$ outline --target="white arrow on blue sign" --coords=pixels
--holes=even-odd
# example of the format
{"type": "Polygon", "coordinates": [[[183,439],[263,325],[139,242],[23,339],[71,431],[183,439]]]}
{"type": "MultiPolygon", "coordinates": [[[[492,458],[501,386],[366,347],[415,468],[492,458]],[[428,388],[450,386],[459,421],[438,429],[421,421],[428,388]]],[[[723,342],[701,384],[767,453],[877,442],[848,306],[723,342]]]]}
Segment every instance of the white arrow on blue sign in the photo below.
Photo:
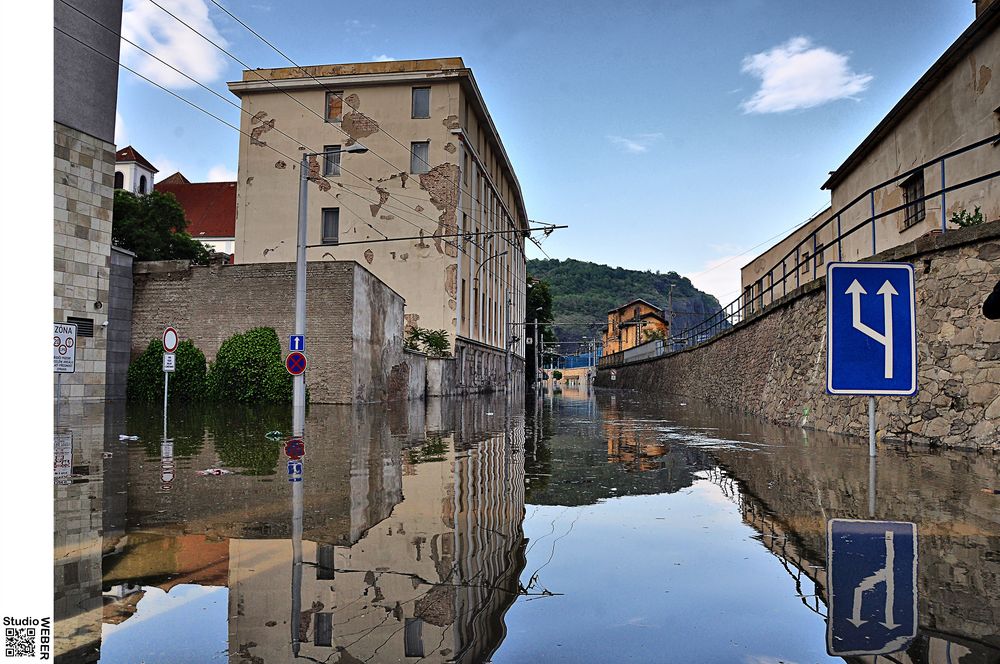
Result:
{"type": "Polygon", "coordinates": [[[289,350],[291,351],[304,351],[304,335],[290,335],[289,350]]]}
{"type": "Polygon", "coordinates": [[[916,335],[915,316],[914,277],[912,265],[901,263],[850,263],[834,262],[827,266],[827,391],[832,394],[879,395],[914,395],[917,390],[916,335]]]}
{"type": "Polygon", "coordinates": [[[827,548],[829,610],[827,621],[827,652],[834,656],[887,654],[905,649],[917,634],[917,537],[916,524],[905,522],[835,519],[828,521],[827,548]]]}

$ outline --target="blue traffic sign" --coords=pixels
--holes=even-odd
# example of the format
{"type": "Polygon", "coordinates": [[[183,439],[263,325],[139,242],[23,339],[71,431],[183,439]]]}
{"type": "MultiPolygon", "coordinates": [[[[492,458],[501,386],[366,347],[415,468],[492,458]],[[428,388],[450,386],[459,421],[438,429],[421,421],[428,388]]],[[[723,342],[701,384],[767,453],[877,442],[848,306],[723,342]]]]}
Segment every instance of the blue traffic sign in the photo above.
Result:
{"type": "Polygon", "coordinates": [[[289,350],[292,351],[305,351],[304,342],[304,335],[290,335],[289,350]]]}
{"type": "Polygon", "coordinates": [[[917,379],[914,277],[912,265],[900,263],[833,263],[827,266],[827,391],[832,394],[880,395],[914,395],[917,390],[917,379]]]}
{"type": "Polygon", "coordinates": [[[915,638],[917,630],[917,539],[915,523],[834,519],[828,522],[827,544],[828,588],[827,648],[830,655],[838,656],[872,654],[886,654],[903,650],[915,638]]]}

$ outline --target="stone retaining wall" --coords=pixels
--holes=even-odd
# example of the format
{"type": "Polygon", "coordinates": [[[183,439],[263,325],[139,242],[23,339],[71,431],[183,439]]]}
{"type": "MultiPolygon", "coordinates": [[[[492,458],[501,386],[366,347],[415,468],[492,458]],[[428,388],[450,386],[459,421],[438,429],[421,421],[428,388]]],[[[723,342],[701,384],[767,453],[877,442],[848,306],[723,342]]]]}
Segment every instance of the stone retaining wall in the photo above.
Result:
{"type": "MultiPolygon", "coordinates": [[[[913,397],[878,397],[877,420],[879,438],[973,449],[1000,449],[1000,322],[983,318],[981,305],[1000,278],[1000,221],[920,239],[874,256],[871,261],[911,262],[915,268],[919,392],[913,397]]],[[[617,368],[617,380],[612,384],[607,368],[598,372],[598,386],[685,395],[777,422],[830,431],[867,436],[867,398],[826,394],[826,309],[825,278],[820,278],[788,294],[759,314],[701,346],[675,354],[617,368]]]]}

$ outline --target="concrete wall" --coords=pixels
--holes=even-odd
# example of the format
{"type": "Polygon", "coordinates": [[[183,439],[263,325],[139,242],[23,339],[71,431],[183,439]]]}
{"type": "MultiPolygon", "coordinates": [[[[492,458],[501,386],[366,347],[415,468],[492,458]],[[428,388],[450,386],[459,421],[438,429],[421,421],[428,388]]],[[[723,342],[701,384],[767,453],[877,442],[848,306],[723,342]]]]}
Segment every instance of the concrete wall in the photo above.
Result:
{"type": "MultiPolygon", "coordinates": [[[[435,237],[462,231],[478,232],[507,231],[527,222],[520,194],[492,125],[475,119],[486,114],[459,59],[427,61],[422,70],[386,75],[384,63],[309,68],[324,80],[325,89],[295,69],[245,71],[243,81],[229,86],[241,98],[243,110],[239,154],[235,259],[238,263],[294,261],[301,150],[322,151],[326,145],[346,146],[357,140],[370,149],[368,154],[340,154],[340,175],[322,175],[323,158],[317,159],[311,174],[307,209],[310,221],[308,261],[356,260],[405,298],[407,325],[447,331],[451,340],[464,336],[499,348],[505,343],[506,288],[513,289],[512,320],[524,320],[525,238],[511,234],[467,239],[435,237]],[[382,243],[322,245],[322,209],[339,208],[339,241],[344,242],[410,237],[418,239],[382,243]],[[429,141],[429,173],[410,172],[410,141],[429,141]],[[411,93],[414,86],[430,86],[430,118],[411,118],[411,93]],[[344,91],[343,120],[323,122],[327,90],[344,91]],[[259,75],[280,80],[281,91],[260,81],[259,75]],[[460,116],[475,134],[466,138],[460,116]]],[[[390,67],[405,70],[409,62],[399,60],[390,67]]],[[[523,341],[515,351],[523,356],[523,341]]]]}
{"type": "Polygon", "coordinates": [[[106,399],[125,399],[127,390],[127,374],[131,356],[133,280],[132,268],[135,255],[131,252],[112,246],[111,257],[110,283],[108,302],[107,354],[106,365],[106,399]]]}
{"type": "Polygon", "coordinates": [[[94,336],[77,339],[75,374],[62,374],[61,396],[69,399],[102,400],[105,396],[106,356],[107,337],[104,324],[108,319],[108,295],[111,260],[111,238],[113,195],[114,146],[110,143],[56,122],[54,126],[54,250],[53,322],[66,322],[69,316],[93,320],[94,336]]]}
{"type": "MultiPolygon", "coordinates": [[[[880,397],[877,404],[879,437],[918,443],[937,443],[971,449],[1000,449],[1000,322],[985,320],[980,306],[1000,278],[1000,221],[919,240],[878,255],[875,260],[913,262],[915,269],[919,393],[913,397],[880,397]]],[[[756,415],[775,422],[867,436],[867,400],[863,397],[832,396],[825,393],[826,323],[825,279],[819,279],[779,300],[772,307],[702,346],[666,357],[617,368],[617,380],[612,384],[608,370],[599,371],[599,386],[679,394],[756,415]]]]}
{"type": "MultiPolygon", "coordinates": [[[[167,325],[175,327],[182,339],[191,339],[204,353],[211,362],[225,338],[258,326],[274,327],[285,350],[294,326],[294,263],[191,266],[186,260],[136,263],[132,334],[132,356],[141,353],[152,339],[158,339],[167,325]]],[[[312,402],[319,403],[350,403],[387,400],[390,368],[402,361],[402,298],[353,261],[310,263],[307,275],[307,323],[306,354],[309,363],[305,378],[312,402]]]]}

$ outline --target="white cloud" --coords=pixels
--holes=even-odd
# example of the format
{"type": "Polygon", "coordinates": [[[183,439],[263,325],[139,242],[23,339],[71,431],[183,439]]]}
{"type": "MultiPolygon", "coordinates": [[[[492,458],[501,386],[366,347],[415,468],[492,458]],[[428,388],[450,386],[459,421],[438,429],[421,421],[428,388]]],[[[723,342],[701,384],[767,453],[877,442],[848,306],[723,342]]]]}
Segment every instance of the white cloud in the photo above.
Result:
{"type": "Polygon", "coordinates": [[[372,55],[372,61],[377,62],[383,62],[394,61],[397,59],[386,54],[382,54],[378,55],[372,55]]]}
{"type": "Polygon", "coordinates": [[[128,136],[125,124],[121,116],[116,109],[115,121],[114,141],[117,147],[121,148],[127,145],[128,136]]]}
{"type": "Polygon", "coordinates": [[[698,273],[687,275],[696,288],[715,296],[723,306],[735,299],[741,292],[741,260],[737,260],[745,254],[734,251],[733,253],[716,257],[705,262],[702,270],[698,273]]]}
{"type": "Polygon", "coordinates": [[[150,159],[151,164],[158,169],[155,180],[160,181],[169,176],[177,172],[184,173],[184,168],[179,164],[175,162],[171,159],[163,156],[158,156],[150,159]]]}
{"type": "Polygon", "coordinates": [[[664,135],[659,132],[654,133],[649,133],[633,135],[628,137],[624,136],[609,135],[607,137],[612,143],[630,154],[638,154],[647,152],[653,143],[663,139],[664,135]]]}
{"type": "MultiPolygon", "coordinates": [[[[122,17],[122,35],[185,73],[206,84],[214,82],[224,74],[227,62],[219,50],[151,3],[138,0],[127,0],[122,17]]],[[[150,79],[166,87],[177,88],[192,88],[195,84],[123,41],[121,45],[121,58],[124,63],[150,79]]],[[[228,46],[210,17],[205,0],[160,0],[165,8],[222,47],[228,46]]]]}
{"type": "Polygon", "coordinates": [[[237,177],[237,173],[223,164],[219,164],[212,167],[208,172],[206,181],[213,182],[228,182],[235,181],[237,177]]]}
{"type": "Polygon", "coordinates": [[[760,87],[751,98],[743,102],[742,107],[745,113],[775,113],[815,107],[835,100],[854,97],[867,89],[873,79],[872,75],[855,73],[850,69],[847,56],[822,47],[814,47],[810,39],[806,37],[794,37],[785,43],[765,51],[745,57],[742,63],[742,71],[762,80],[760,87]]]}

